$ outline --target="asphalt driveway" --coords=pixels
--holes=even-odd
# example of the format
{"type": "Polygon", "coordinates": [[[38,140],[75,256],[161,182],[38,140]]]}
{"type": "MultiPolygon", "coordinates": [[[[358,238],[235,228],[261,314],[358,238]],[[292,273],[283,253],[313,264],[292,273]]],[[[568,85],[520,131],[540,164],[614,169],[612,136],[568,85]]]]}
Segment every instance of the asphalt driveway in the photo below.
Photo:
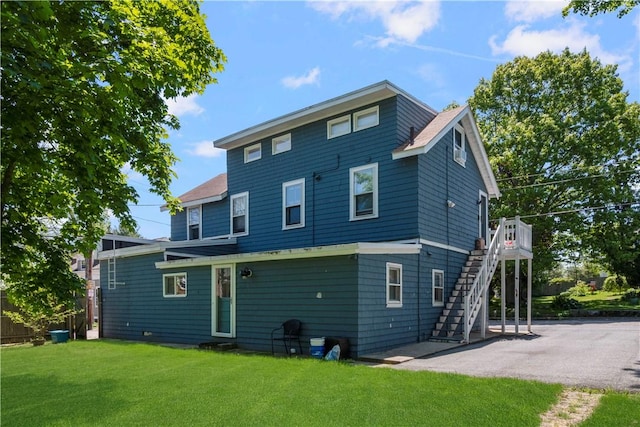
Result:
{"type": "Polygon", "coordinates": [[[473,376],[506,377],[535,380],[580,387],[603,388],[640,392],[640,319],[608,318],[604,319],[578,319],[563,321],[533,321],[532,335],[518,336],[503,336],[490,340],[453,349],[434,355],[394,365],[393,369],[424,370],[459,373],[473,376]]]}

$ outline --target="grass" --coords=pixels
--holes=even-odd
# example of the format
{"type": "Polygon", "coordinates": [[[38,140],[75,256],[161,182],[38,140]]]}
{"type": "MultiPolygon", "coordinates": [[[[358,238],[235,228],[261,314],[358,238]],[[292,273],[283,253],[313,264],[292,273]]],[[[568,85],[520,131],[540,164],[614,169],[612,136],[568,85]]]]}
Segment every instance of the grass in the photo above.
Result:
{"type": "MultiPolygon", "coordinates": [[[[633,305],[622,300],[623,293],[597,291],[583,296],[570,297],[580,302],[582,311],[625,311],[623,312],[635,311],[640,312],[640,304],[633,305]]],[[[532,301],[532,314],[534,318],[555,318],[570,317],[573,313],[567,309],[555,308],[551,305],[555,296],[543,296],[539,297],[534,297],[532,301]]],[[[498,298],[491,301],[491,311],[495,317],[499,316],[500,310],[500,302],[498,298]]],[[[526,315],[526,301],[522,298],[520,310],[521,315],[526,315]]],[[[508,306],[508,316],[513,316],[513,308],[508,306]]]]}
{"type": "Polygon", "coordinates": [[[640,394],[608,394],[603,396],[598,407],[595,410],[591,417],[581,424],[582,427],[597,427],[601,426],[616,427],[618,426],[623,427],[640,426],[640,394]]]}
{"type": "Polygon", "coordinates": [[[316,426],[336,425],[365,426],[414,425],[459,426],[472,424],[476,426],[537,426],[541,422],[539,416],[553,404],[562,390],[561,385],[511,379],[475,378],[452,374],[403,371],[303,358],[275,358],[259,355],[242,355],[175,349],[152,345],[100,340],[71,342],[56,345],[11,347],[2,349],[2,424],[11,426],[216,425],[268,426],[275,425],[316,426]]]}

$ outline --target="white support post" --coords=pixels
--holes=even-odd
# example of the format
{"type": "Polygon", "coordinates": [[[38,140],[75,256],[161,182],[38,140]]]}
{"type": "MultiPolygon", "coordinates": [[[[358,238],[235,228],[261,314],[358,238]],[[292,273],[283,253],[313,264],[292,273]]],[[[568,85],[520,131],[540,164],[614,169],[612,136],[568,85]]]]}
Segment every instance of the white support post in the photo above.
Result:
{"type": "Polygon", "coordinates": [[[487,271],[483,271],[481,274],[482,285],[484,289],[482,293],[481,314],[482,318],[481,319],[481,335],[482,339],[486,338],[487,322],[488,307],[487,306],[487,290],[485,286],[487,271]]]}
{"type": "Polygon", "coordinates": [[[506,274],[505,270],[506,266],[506,262],[504,258],[502,258],[501,263],[501,331],[503,335],[506,331],[506,274]]]}
{"type": "Polygon", "coordinates": [[[519,301],[520,297],[519,294],[520,282],[519,278],[520,270],[520,259],[519,255],[516,255],[515,273],[514,288],[515,292],[514,296],[515,302],[515,330],[516,336],[519,332],[519,301]]]}
{"type": "Polygon", "coordinates": [[[531,322],[532,300],[532,260],[529,258],[527,261],[527,299],[528,297],[527,304],[527,327],[528,333],[531,333],[531,322]]]}

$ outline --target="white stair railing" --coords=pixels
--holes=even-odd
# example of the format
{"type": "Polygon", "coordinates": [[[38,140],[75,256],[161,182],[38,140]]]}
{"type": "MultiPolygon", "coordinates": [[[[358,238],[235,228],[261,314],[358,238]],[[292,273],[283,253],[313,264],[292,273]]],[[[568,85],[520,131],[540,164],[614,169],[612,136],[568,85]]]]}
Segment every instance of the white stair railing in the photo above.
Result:
{"type": "MultiPolygon", "coordinates": [[[[500,223],[492,238],[491,242],[484,257],[480,268],[471,286],[467,292],[464,299],[464,341],[468,343],[471,330],[484,303],[489,285],[499,262],[501,249],[504,245],[505,233],[504,234],[505,219],[501,218],[500,223]]],[[[485,328],[482,329],[483,336],[485,332],[485,328]]]]}

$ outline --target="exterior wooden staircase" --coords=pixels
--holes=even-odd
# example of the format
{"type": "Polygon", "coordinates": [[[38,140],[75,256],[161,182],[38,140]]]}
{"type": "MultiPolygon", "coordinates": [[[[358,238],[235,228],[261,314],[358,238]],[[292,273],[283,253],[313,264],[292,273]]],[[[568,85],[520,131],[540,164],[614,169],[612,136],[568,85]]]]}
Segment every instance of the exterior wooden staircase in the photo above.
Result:
{"type": "Polygon", "coordinates": [[[469,256],[456,283],[454,288],[449,296],[441,315],[432,332],[431,341],[464,341],[465,298],[474,282],[482,266],[483,261],[487,253],[487,250],[473,250],[469,256]]]}

